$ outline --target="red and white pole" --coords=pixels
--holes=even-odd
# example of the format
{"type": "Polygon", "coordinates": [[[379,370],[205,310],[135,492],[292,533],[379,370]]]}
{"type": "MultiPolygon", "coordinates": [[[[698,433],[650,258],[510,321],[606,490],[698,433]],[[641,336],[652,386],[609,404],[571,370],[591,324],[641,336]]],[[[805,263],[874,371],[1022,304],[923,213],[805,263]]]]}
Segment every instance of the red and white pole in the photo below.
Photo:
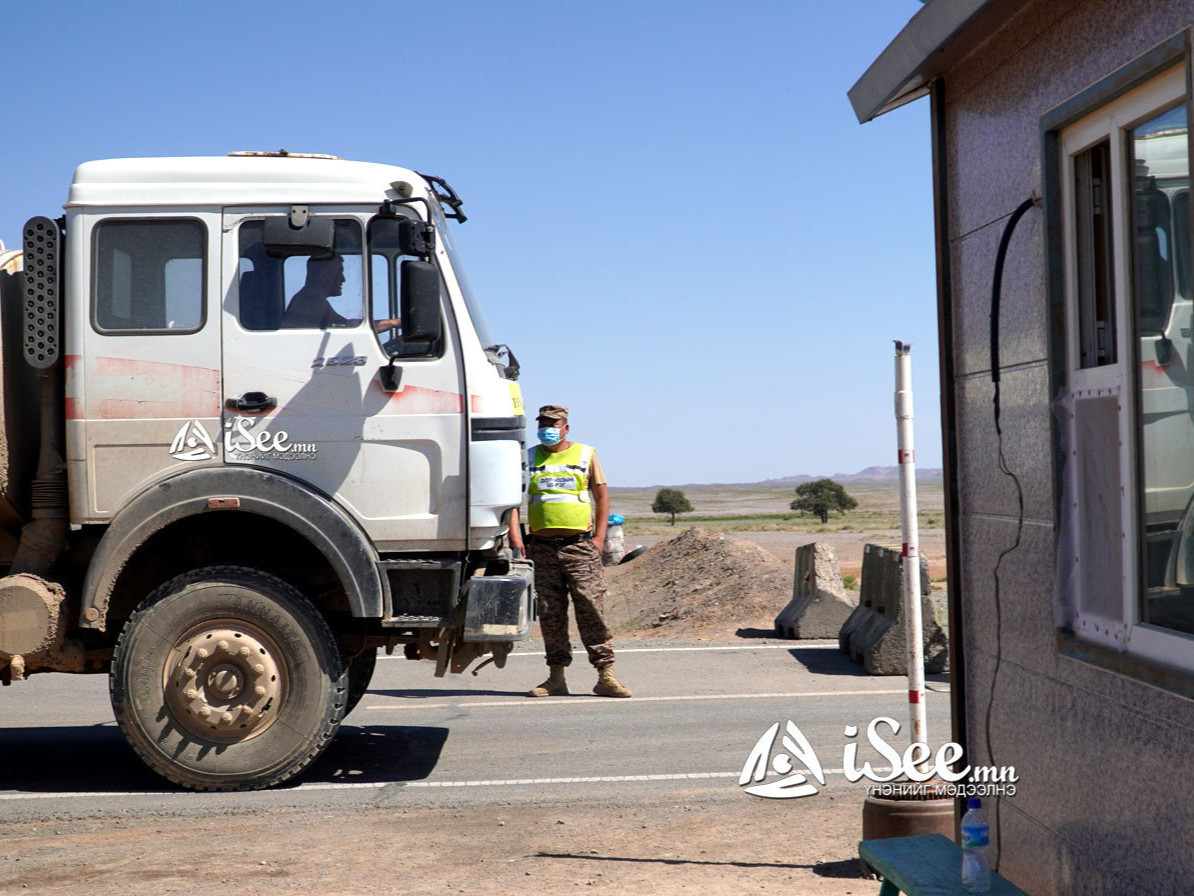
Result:
{"type": "Polygon", "coordinates": [[[907,671],[912,743],[928,743],[925,700],[923,625],[920,595],[921,588],[918,543],[918,530],[911,366],[911,346],[895,341],[895,413],[897,421],[902,533],[902,592],[907,650],[907,671]]]}

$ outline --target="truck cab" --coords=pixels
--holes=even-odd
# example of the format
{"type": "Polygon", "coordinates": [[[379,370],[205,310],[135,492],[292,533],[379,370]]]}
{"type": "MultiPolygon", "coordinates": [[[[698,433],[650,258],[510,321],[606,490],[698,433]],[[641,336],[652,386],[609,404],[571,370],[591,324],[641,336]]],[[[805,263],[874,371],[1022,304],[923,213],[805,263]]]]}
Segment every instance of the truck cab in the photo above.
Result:
{"type": "Polygon", "coordinates": [[[489,654],[499,666],[534,616],[530,566],[507,550],[504,533],[524,488],[524,417],[514,357],[490,338],[450,238],[447,218],[463,219],[458,198],[443,181],[389,165],[278,153],[243,153],[220,158],[121,159],[83,163],[75,173],[62,219],[36,218],[25,229],[22,330],[6,306],[2,344],[6,369],[22,350],[39,383],[36,400],[23,388],[24,421],[5,420],[5,428],[36,423],[41,433],[37,464],[9,465],[3,508],[11,520],[8,576],[0,579],[0,676],[5,684],[36,671],[109,672],[116,717],[131,744],[154,769],[181,785],[210,790],[270,786],[305,769],[364,691],[379,647],[435,661],[438,675],[489,654]]]}

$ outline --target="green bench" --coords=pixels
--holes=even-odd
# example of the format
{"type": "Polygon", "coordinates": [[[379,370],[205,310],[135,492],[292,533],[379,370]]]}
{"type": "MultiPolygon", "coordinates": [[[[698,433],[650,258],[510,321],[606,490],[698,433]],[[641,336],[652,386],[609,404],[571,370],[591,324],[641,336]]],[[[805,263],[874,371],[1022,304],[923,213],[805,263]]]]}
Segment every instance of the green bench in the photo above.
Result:
{"type": "MultiPolygon", "coordinates": [[[[962,853],[960,847],[939,833],[906,837],[860,841],[859,848],[860,859],[884,878],[878,896],[896,896],[901,893],[911,896],[954,896],[965,893],[961,884],[961,865],[962,853]]],[[[994,896],[1028,896],[1024,892],[996,873],[992,872],[990,894],[994,896]]]]}

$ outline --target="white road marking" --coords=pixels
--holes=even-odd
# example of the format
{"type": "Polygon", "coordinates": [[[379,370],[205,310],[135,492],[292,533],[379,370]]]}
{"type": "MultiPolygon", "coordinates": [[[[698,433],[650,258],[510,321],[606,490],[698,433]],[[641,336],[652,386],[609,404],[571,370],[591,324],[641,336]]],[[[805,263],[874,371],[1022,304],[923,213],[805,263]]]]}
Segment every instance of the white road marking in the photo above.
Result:
{"type": "Polygon", "coordinates": [[[364,707],[369,710],[391,710],[453,708],[507,707],[518,706],[556,706],[581,703],[593,706],[606,706],[619,705],[625,707],[651,702],[670,702],[708,700],[790,699],[797,698],[844,697],[882,695],[907,695],[907,688],[895,690],[862,690],[743,694],[687,695],[633,698],[629,701],[602,699],[594,697],[525,699],[521,696],[499,701],[484,701],[453,703],[431,703],[409,702],[394,704],[372,704],[364,707]]]}
{"type": "MultiPolygon", "coordinates": [[[[738,650],[756,650],[775,649],[790,650],[800,648],[827,649],[838,649],[839,644],[835,642],[820,644],[782,644],[709,646],[651,648],[619,648],[615,649],[615,654],[630,653],[672,652],[695,651],[738,650]]],[[[521,652],[517,655],[537,656],[542,657],[541,653],[521,652]]]]}
{"type": "MultiPolygon", "coordinates": [[[[516,786],[559,784],[642,782],[699,779],[736,778],[740,772],[707,772],[701,773],[659,774],[651,775],[594,776],[563,778],[514,779],[455,781],[423,781],[403,782],[400,786],[414,788],[446,788],[469,787],[516,786]]],[[[296,790],[330,790],[342,787],[363,788],[388,786],[385,782],[376,784],[370,783],[339,785],[335,783],[302,785],[296,790]]]]}
{"type": "MultiPolygon", "coordinates": [[[[738,779],[741,771],[695,772],[690,773],[552,778],[449,781],[414,781],[336,782],[300,785],[283,792],[379,789],[390,787],[409,788],[440,788],[495,787],[574,784],[653,782],[683,780],[738,779]]],[[[45,793],[18,793],[0,794],[0,801],[95,798],[107,800],[134,797],[153,797],[164,800],[193,796],[193,794],[152,792],[95,792],[45,793]]],[[[824,775],[844,775],[844,769],[824,769],[824,775]]],[[[874,768],[875,773],[887,773],[891,768],[874,768]]],[[[263,796],[272,791],[262,791],[263,796]]]]}
{"type": "MultiPolygon", "coordinates": [[[[833,649],[838,649],[838,642],[812,643],[802,642],[787,644],[739,645],[644,648],[615,648],[615,654],[672,652],[711,651],[754,650],[833,649]]],[[[543,659],[543,653],[536,651],[520,651],[509,654],[507,658],[528,657],[543,659]]],[[[390,655],[379,654],[379,660],[398,660],[406,658],[399,654],[390,655]]]]}
{"type": "MultiPolygon", "coordinates": [[[[478,781],[437,782],[431,781],[406,783],[405,787],[441,787],[514,786],[557,784],[646,782],[680,780],[729,778],[736,779],[742,774],[739,770],[731,772],[718,772],[586,777],[561,778],[521,779],[478,781]]],[[[823,769],[825,775],[844,775],[845,769],[823,769]]],[[[333,784],[311,785],[312,789],[328,789],[338,786],[333,784]]],[[[872,769],[877,773],[891,772],[890,767],[872,769]]]]}
{"type": "Polygon", "coordinates": [[[118,798],[141,797],[148,797],[167,798],[181,794],[141,792],[107,792],[95,791],[91,792],[32,793],[14,793],[0,794],[0,801],[55,799],[101,798],[106,800],[118,798]]]}

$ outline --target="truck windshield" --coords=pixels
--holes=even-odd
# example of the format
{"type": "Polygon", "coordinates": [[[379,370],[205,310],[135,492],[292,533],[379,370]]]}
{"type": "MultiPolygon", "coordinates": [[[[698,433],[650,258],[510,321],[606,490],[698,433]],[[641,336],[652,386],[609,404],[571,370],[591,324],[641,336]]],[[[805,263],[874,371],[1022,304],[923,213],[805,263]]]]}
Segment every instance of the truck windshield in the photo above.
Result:
{"type": "Polygon", "coordinates": [[[468,278],[460,256],[451,237],[446,220],[438,204],[432,203],[432,205],[437,233],[448,254],[455,276],[459,284],[475,329],[483,347],[487,348],[493,345],[486,323],[468,278]]]}

